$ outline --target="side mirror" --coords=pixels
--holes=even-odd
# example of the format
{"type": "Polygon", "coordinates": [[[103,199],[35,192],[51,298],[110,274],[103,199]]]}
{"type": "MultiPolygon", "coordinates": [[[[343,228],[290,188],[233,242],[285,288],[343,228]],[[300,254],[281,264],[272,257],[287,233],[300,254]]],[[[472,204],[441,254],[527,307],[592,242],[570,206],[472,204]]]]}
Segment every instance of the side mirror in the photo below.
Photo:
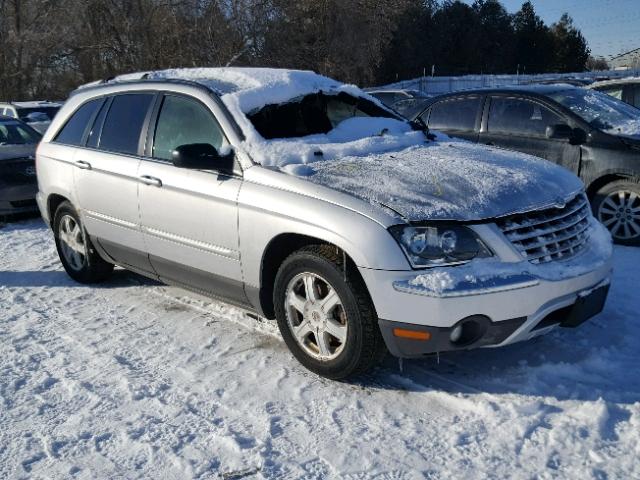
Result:
{"type": "Polygon", "coordinates": [[[224,172],[233,172],[234,158],[233,152],[226,155],[221,155],[213,145],[202,143],[197,144],[188,144],[177,147],[172,153],[172,159],[173,165],[179,168],[203,170],[216,170],[224,172]]]}
{"type": "Polygon", "coordinates": [[[547,126],[546,131],[546,137],[550,139],[571,139],[573,135],[573,129],[569,125],[563,124],[558,124],[554,125],[547,126]]]}
{"type": "Polygon", "coordinates": [[[579,145],[587,141],[587,133],[580,128],[572,128],[564,123],[560,123],[556,125],[548,125],[546,133],[547,138],[551,138],[559,140],[568,140],[573,145],[579,145]]]}
{"type": "Polygon", "coordinates": [[[580,128],[572,128],[568,125],[564,124],[557,124],[546,127],[546,137],[550,139],[566,139],[573,145],[577,145],[585,143],[587,140],[587,135],[585,131],[580,128]]]}
{"type": "Polygon", "coordinates": [[[574,128],[572,137],[570,139],[570,143],[573,145],[580,145],[586,143],[588,138],[587,136],[587,132],[580,128],[574,128]]]}

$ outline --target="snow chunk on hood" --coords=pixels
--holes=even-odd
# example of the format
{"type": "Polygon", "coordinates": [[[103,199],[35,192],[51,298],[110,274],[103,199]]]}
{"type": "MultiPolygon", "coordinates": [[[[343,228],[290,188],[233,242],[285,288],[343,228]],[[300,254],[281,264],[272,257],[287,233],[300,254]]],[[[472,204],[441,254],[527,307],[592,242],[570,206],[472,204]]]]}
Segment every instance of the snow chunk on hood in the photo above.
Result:
{"type": "Polygon", "coordinates": [[[285,171],[302,176],[312,182],[355,196],[375,205],[389,207],[410,221],[431,220],[480,220],[547,207],[567,200],[582,190],[583,184],[574,174],[550,162],[515,152],[481,146],[462,141],[449,141],[409,147],[399,151],[373,154],[363,157],[348,156],[337,160],[312,163],[303,173],[291,168],[285,171]]]}
{"type": "Polygon", "coordinates": [[[412,146],[424,144],[426,139],[422,131],[414,131],[407,122],[388,118],[355,117],[342,121],[336,128],[325,134],[320,134],[290,139],[257,140],[250,147],[253,158],[263,165],[285,167],[283,170],[289,173],[311,172],[312,170],[296,167],[297,164],[309,164],[314,162],[339,159],[348,156],[359,157],[381,152],[396,151],[412,146]]]}

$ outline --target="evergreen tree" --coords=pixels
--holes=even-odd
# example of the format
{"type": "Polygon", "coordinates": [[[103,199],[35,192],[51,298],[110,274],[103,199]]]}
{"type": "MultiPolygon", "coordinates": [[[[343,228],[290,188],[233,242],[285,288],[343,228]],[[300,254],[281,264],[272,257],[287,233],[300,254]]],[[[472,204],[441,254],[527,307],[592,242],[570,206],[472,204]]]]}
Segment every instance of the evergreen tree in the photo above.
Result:
{"type": "Polygon", "coordinates": [[[404,11],[399,15],[397,25],[388,48],[383,53],[383,61],[380,67],[377,77],[381,83],[393,83],[397,78],[404,79],[421,76],[425,70],[429,73],[436,59],[434,50],[437,40],[434,30],[434,22],[433,15],[438,6],[435,0],[408,0],[404,11]]]}
{"type": "Polygon", "coordinates": [[[585,70],[590,53],[587,43],[580,31],[574,27],[572,18],[565,12],[558,23],[552,24],[551,31],[553,36],[554,48],[554,56],[553,69],[558,72],[575,72],[585,70]]]}
{"type": "Polygon", "coordinates": [[[478,16],[472,7],[458,0],[446,0],[434,16],[435,31],[437,40],[434,46],[438,70],[441,75],[460,75],[479,72],[481,68],[481,61],[478,44],[480,33],[480,24],[478,16]]]}
{"type": "Polygon", "coordinates": [[[513,22],[515,37],[515,60],[520,66],[520,73],[543,73],[551,70],[553,62],[553,55],[552,51],[554,46],[553,37],[549,29],[535,12],[533,5],[530,1],[526,1],[522,6],[521,10],[516,13],[513,18],[513,22]]]}
{"type": "Polygon", "coordinates": [[[481,71],[489,74],[511,73],[514,68],[514,33],[511,16],[498,0],[476,0],[472,6],[478,17],[480,26],[478,42],[477,43],[480,55],[481,71]]]}

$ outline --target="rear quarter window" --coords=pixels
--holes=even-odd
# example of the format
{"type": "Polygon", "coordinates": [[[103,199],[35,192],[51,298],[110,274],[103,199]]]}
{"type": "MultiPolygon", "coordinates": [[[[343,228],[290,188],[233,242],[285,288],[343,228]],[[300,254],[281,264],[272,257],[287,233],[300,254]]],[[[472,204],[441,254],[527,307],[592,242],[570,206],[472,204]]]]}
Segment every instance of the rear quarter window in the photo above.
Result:
{"type": "Polygon", "coordinates": [[[82,145],[85,132],[96,111],[102,103],[104,99],[95,99],[84,104],[74,112],[64,126],[55,137],[54,141],[59,143],[78,146],[82,145]]]}

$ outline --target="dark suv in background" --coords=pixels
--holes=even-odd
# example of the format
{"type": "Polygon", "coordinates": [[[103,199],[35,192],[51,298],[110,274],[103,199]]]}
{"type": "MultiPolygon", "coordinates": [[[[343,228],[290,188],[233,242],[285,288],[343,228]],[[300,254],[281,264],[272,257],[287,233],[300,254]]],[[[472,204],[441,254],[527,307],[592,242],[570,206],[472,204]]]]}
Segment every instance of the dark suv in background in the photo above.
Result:
{"type": "Polygon", "coordinates": [[[468,140],[531,154],[564,166],[578,175],[584,181],[594,213],[609,230],[617,243],[640,246],[640,110],[600,92],[566,85],[532,85],[487,89],[467,90],[444,95],[427,100],[410,115],[411,119],[424,122],[430,129],[468,140]]]}

